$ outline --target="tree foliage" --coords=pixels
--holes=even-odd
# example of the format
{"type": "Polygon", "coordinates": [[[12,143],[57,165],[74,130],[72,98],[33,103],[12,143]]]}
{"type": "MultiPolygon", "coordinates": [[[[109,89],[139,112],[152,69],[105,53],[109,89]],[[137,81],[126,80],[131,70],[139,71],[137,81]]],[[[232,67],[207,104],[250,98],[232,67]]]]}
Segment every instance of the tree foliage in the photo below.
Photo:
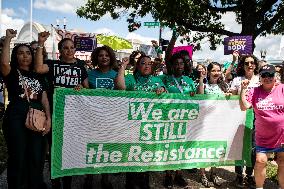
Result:
{"type": "Polygon", "coordinates": [[[269,34],[284,34],[284,0],[109,0],[105,1],[97,0],[88,0],[85,5],[77,9],[77,14],[81,17],[93,20],[99,20],[103,15],[110,14],[113,19],[116,19],[127,15],[136,19],[146,16],[147,14],[151,14],[155,20],[160,21],[163,25],[173,29],[174,27],[180,35],[187,35],[192,37],[187,39],[191,42],[197,42],[207,37],[211,43],[211,48],[215,49],[217,44],[221,44],[221,36],[252,35],[254,40],[257,36],[269,34]],[[227,30],[222,22],[222,15],[227,13],[232,13],[236,15],[235,23],[241,24],[242,28],[239,33],[227,30]]]}

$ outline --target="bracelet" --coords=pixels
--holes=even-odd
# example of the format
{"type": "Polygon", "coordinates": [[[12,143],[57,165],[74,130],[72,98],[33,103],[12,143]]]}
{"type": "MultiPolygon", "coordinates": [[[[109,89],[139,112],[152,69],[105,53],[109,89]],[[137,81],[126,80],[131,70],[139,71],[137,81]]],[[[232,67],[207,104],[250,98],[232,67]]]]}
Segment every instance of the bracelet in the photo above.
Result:
{"type": "Polygon", "coordinates": [[[38,45],[37,48],[43,49],[45,47],[43,46],[38,45]]]}

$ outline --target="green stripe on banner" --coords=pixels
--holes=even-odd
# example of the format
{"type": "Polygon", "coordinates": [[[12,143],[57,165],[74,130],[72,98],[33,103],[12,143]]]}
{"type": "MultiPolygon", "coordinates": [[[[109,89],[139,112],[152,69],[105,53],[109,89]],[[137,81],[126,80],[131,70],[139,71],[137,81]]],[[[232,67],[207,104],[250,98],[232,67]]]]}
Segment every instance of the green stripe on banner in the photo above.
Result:
{"type": "Polygon", "coordinates": [[[246,164],[248,166],[252,166],[251,156],[252,150],[252,134],[255,134],[253,133],[252,132],[253,127],[254,113],[252,109],[250,109],[246,111],[246,119],[244,137],[243,152],[243,156],[244,164],[246,164]]]}
{"type": "Polygon", "coordinates": [[[208,167],[212,166],[251,165],[251,136],[253,124],[253,112],[250,110],[246,112],[241,112],[238,106],[238,96],[225,97],[224,95],[197,95],[193,96],[180,94],[167,94],[157,95],[153,93],[93,89],[76,91],[72,89],[60,89],[55,89],[52,122],[52,149],[51,176],[54,178],[71,175],[97,174],[104,173],[131,172],[157,171],[186,169],[208,167]]]}

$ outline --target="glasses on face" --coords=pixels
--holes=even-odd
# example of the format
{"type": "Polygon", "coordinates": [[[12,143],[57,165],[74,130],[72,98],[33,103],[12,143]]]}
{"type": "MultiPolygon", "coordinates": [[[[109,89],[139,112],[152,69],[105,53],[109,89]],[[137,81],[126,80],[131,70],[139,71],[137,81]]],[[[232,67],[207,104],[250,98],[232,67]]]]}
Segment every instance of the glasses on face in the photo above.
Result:
{"type": "Polygon", "coordinates": [[[249,66],[249,64],[255,65],[253,64],[255,64],[254,61],[246,61],[245,63],[244,61],[244,65],[249,66]]]}
{"type": "Polygon", "coordinates": [[[261,74],[261,77],[264,78],[271,78],[275,76],[275,74],[273,73],[265,73],[261,74]]]}

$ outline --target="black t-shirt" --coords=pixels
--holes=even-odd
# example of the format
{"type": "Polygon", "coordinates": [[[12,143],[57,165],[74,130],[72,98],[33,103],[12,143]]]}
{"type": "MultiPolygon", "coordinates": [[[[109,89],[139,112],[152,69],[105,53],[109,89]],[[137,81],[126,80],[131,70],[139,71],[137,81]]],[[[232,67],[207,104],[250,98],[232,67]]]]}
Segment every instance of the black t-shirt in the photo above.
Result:
{"type": "MultiPolygon", "coordinates": [[[[46,85],[44,79],[39,75],[33,72],[22,70],[20,70],[21,73],[24,81],[25,81],[30,101],[35,102],[41,103],[41,100],[43,91],[46,91],[46,85]]],[[[4,81],[6,85],[8,92],[8,97],[11,102],[18,99],[27,99],[25,93],[24,87],[22,83],[22,81],[16,69],[11,69],[10,73],[5,77],[4,76],[4,81]]]]}
{"type": "Polygon", "coordinates": [[[62,62],[64,61],[54,60],[47,60],[44,62],[48,65],[49,69],[48,76],[49,83],[52,85],[49,87],[53,88],[58,87],[73,88],[79,84],[82,84],[84,80],[88,77],[87,72],[84,66],[84,61],[80,60],[77,60],[77,62],[73,64],[62,62]]]}
{"type": "Polygon", "coordinates": [[[0,75],[0,93],[2,93],[4,89],[4,83],[2,75],[0,75]]]}
{"type": "Polygon", "coordinates": [[[50,104],[51,112],[53,109],[53,98],[54,88],[59,87],[69,88],[73,88],[79,84],[82,84],[83,82],[88,76],[87,72],[84,66],[85,62],[81,60],[77,59],[77,62],[72,64],[63,62],[64,61],[56,60],[47,60],[46,59],[45,64],[47,64],[49,68],[49,71],[46,76],[48,83],[48,97],[50,104]]]}
{"type": "Polygon", "coordinates": [[[5,99],[4,98],[4,82],[2,74],[0,72],[0,108],[2,104],[3,105],[5,99]]]}

